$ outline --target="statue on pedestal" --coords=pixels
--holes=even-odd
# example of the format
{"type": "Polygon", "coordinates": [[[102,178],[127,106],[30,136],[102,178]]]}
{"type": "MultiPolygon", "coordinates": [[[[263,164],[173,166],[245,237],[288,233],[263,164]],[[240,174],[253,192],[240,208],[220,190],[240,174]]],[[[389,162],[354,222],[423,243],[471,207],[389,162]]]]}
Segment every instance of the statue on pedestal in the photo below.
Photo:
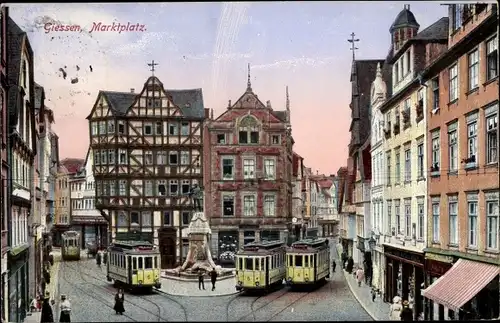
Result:
{"type": "Polygon", "coordinates": [[[195,211],[203,212],[202,200],[203,202],[203,190],[199,187],[197,183],[195,183],[191,188],[190,192],[188,193],[189,197],[193,199],[193,202],[195,211]]]}

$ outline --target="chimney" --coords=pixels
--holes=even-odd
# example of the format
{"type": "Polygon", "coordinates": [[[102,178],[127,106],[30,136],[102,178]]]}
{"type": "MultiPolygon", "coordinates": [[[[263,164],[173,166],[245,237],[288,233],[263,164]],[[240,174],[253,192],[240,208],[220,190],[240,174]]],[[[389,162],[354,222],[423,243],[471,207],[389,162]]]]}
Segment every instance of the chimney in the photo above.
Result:
{"type": "Polygon", "coordinates": [[[269,101],[268,99],[266,102],[266,107],[268,108],[272,108],[271,103],[270,99],[269,101]]]}
{"type": "Polygon", "coordinates": [[[135,93],[135,89],[134,88],[130,88],[130,93],[135,93]]]}
{"type": "Polygon", "coordinates": [[[230,108],[232,104],[231,105],[231,100],[228,100],[228,108],[230,108]]]}
{"type": "Polygon", "coordinates": [[[205,119],[209,119],[210,115],[210,110],[209,108],[205,108],[204,111],[204,115],[205,119]]]}

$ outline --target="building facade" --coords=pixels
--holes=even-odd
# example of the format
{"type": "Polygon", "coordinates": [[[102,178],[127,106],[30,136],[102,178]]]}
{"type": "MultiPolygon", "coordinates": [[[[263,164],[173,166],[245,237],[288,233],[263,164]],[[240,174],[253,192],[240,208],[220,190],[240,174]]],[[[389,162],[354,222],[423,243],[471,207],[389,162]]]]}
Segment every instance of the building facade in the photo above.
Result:
{"type": "Polygon", "coordinates": [[[498,100],[498,10],[496,4],[479,4],[475,5],[449,5],[449,34],[447,52],[425,70],[424,77],[427,87],[427,144],[427,161],[429,166],[428,189],[428,237],[426,252],[426,305],[425,317],[429,320],[460,319],[493,319],[499,317],[499,237],[498,100]],[[475,292],[464,293],[465,289],[475,292]]]}
{"type": "Polygon", "coordinates": [[[89,116],[90,146],[94,155],[93,173],[95,180],[96,197],[95,206],[110,223],[111,240],[136,239],[147,240],[159,246],[162,257],[162,268],[170,268],[181,262],[186,255],[181,251],[188,235],[181,230],[189,225],[194,206],[193,201],[188,195],[195,184],[200,185],[203,177],[202,170],[203,166],[202,153],[203,148],[202,127],[206,112],[204,108],[201,89],[181,90],[166,90],[160,80],[153,76],[147,79],[141,92],[116,92],[100,91],[95,104],[89,116]]]}
{"type": "Polygon", "coordinates": [[[333,175],[328,176],[324,175],[320,175],[315,178],[318,188],[318,201],[317,205],[318,223],[318,236],[328,237],[338,236],[338,227],[339,221],[337,209],[337,178],[333,175]]]}
{"type": "Polygon", "coordinates": [[[10,164],[7,151],[8,143],[8,114],[7,97],[9,89],[9,84],[7,79],[8,59],[7,45],[8,9],[7,5],[0,8],[0,20],[1,50],[0,54],[1,72],[1,87],[0,98],[1,112],[0,116],[1,158],[2,162],[0,179],[1,183],[0,198],[1,230],[1,298],[0,302],[1,312],[1,317],[3,321],[8,321],[8,314],[8,266],[9,239],[8,232],[9,222],[10,194],[8,189],[9,173],[10,164]]]}
{"type": "Polygon", "coordinates": [[[300,238],[302,229],[304,223],[306,210],[306,203],[307,199],[306,192],[306,188],[305,184],[306,180],[304,175],[305,173],[304,160],[301,156],[294,152],[293,155],[293,170],[292,177],[293,175],[292,204],[292,213],[296,220],[291,219],[293,223],[293,227],[290,233],[290,238],[295,241],[300,238]]]}
{"type": "Polygon", "coordinates": [[[81,240],[82,246],[87,246],[87,244],[92,243],[96,245],[100,248],[104,248],[108,246],[108,223],[101,214],[95,207],[95,180],[92,172],[94,159],[92,150],[89,148],[83,167],[77,173],[69,178],[70,198],[70,208],[71,230],[77,231],[81,233],[81,240]]]}
{"type": "Polygon", "coordinates": [[[52,242],[54,246],[62,246],[62,233],[69,230],[71,224],[70,219],[70,193],[69,182],[70,174],[64,163],[62,162],[58,165],[58,170],[56,175],[55,200],[55,211],[54,222],[52,230],[52,242]]]}
{"type": "Polygon", "coordinates": [[[247,88],[241,97],[233,104],[229,103],[226,111],[215,119],[207,120],[205,128],[205,138],[204,153],[205,163],[204,184],[206,195],[206,213],[209,217],[212,231],[212,253],[222,263],[234,261],[234,254],[238,248],[249,242],[264,240],[288,240],[288,232],[292,227],[293,210],[292,195],[293,140],[291,133],[289,101],[287,97],[286,111],[274,111],[269,100],[265,106],[252,90],[249,72],[247,88]]]}
{"type": "Polygon", "coordinates": [[[11,87],[8,92],[7,103],[9,112],[8,129],[9,139],[7,148],[9,162],[11,166],[8,183],[11,196],[9,215],[10,221],[9,229],[10,247],[8,263],[9,269],[9,316],[8,321],[22,321],[26,315],[26,310],[29,303],[29,238],[32,234],[31,226],[32,198],[34,194],[34,162],[37,150],[36,143],[36,137],[34,103],[33,52],[26,34],[9,16],[8,21],[7,47],[8,51],[8,82],[11,87]]]}
{"type": "Polygon", "coordinates": [[[384,220],[386,233],[383,240],[383,248],[385,259],[383,290],[385,300],[391,302],[394,296],[399,296],[410,301],[414,309],[414,320],[424,312],[421,292],[424,280],[424,257],[423,250],[427,236],[426,225],[427,194],[426,129],[426,113],[425,87],[420,82],[422,70],[446,50],[448,18],[442,18],[423,30],[419,31],[419,25],[409,7],[405,6],[397,17],[390,29],[392,40],[391,50],[385,62],[392,66],[392,95],[378,108],[383,115],[383,130],[386,174],[384,191],[386,216],[384,220]]]}

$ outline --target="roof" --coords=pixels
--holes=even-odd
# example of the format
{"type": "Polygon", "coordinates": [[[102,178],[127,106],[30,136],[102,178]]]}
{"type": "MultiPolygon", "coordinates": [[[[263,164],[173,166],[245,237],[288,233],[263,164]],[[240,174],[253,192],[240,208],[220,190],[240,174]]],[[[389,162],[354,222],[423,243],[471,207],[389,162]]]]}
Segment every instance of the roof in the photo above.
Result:
{"type": "Polygon", "coordinates": [[[333,184],[333,181],[330,179],[326,178],[318,181],[318,184],[321,189],[330,189],[333,184]]]}
{"type": "Polygon", "coordinates": [[[406,6],[405,7],[397,16],[390,28],[390,32],[391,32],[395,29],[403,27],[414,27],[419,28],[420,26],[417,22],[415,17],[413,13],[410,10],[409,6],[404,5],[406,6]]]}
{"type": "Polygon", "coordinates": [[[272,111],[273,114],[279,119],[284,122],[286,122],[286,111],[272,111]]]}
{"type": "Polygon", "coordinates": [[[337,210],[339,214],[341,211],[344,198],[345,186],[346,179],[348,171],[348,167],[340,167],[337,172],[338,184],[338,208],[337,210]]]}
{"type": "Polygon", "coordinates": [[[303,162],[303,158],[299,155],[297,153],[293,152],[292,162],[293,170],[293,176],[296,177],[298,176],[299,172],[299,167],[303,168],[302,160],[303,162]]]}
{"type": "Polygon", "coordinates": [[[67,169],[68,173],[77,173],[83,166],[85,161],[84,159],[76,158],[64,158],[60,163],[61,165],[67,169]]]}

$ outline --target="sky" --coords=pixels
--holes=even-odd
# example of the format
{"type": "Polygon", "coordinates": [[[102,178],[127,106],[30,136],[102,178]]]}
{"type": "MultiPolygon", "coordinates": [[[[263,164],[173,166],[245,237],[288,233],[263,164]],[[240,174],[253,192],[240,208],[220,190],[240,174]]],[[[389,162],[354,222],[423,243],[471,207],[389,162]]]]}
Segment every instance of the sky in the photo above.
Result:
{"type": "MultiPolygon", "coordinates": [[[[95,102],[99,90],[118,91],[140,90],[151,73],[147,64],[153,60],[158,63],[155,74],[167,89],[203,88],[204,106],[213,110],[216,117],[226,110],[228,100],[236,101],[246,89],[247,77],[247,64],[251,64],[251,78],[253,90],[263,102],[270,100],[274,110],[285,110],[285,86],[289,87],[292,129],[295,141],[294,150],[304,158],[305,165],[320,173],[332,174],[346,164],[349,138],[350,111],[349,106],[351,92],[350,77],[352,54],[347,40],[353,31],[359,39],[356,59],[385,59],[390,43],[389,27],[406,2],[298,2],[178,3],[74,4],[10,4],[10,16],[27,32],[35,57],[35,81],[44,87],[46,94],[46,105],[54,111],[56,121],[54,127],[59,137],[60,157],[85,158],[89,140],[87,118],[95,102]],[[137,31],[93,31],[93,25],[119,24],[140,25],[137,31]],[[49,25],[78,25],[82,31],[46,31],[49,25]],[[65,80],[60,69],[68,74],[65,80]]],[[[447,14],[447,7],[435,2],[407,2],[420,25],[420,31],[447,14]]]]}

